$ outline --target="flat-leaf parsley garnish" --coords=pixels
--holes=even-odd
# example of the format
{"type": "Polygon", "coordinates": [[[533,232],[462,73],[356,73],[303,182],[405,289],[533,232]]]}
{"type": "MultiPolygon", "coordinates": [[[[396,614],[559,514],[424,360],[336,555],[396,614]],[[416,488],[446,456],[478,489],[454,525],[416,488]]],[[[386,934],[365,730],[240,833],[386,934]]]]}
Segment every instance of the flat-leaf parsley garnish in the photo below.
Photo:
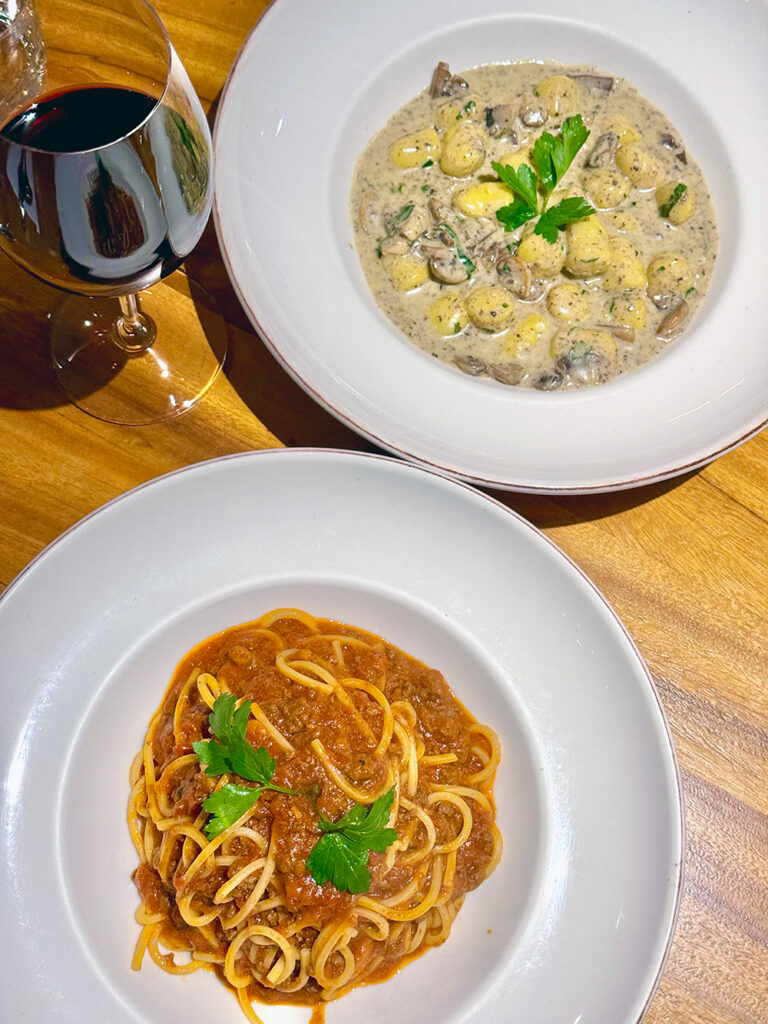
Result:
{"type": "MultiPolygon", "coordinates": [[[[262,745],[256,749],[245,739],[251,701],[246,699],[237,707],[237,698],[230,692],[216,697],[209,719],[209,730],[215,738],[194,742],[193,748],[206,774],[212,776],[235,774],[258,785],[248,786],[228,782],[207,797],[202,806],[210,815],[204,829],[208,839],[213,839],[232,825],[254,805],[263,791],[267,789],[294,796],[305,796],[317,810],[318,787],[301,790],[282,787],[271,783],[277,762],[262,745]]],[[[386,826],[394,795],[393,789],[374,801],[370,808],[358,803],[334,823],[319,812],[318,826],[323,834],[307,857],[306,865],[318,885],[330,881],[336,888],[355,893],[369,891],[370,873],[367,866],[370,851],[383,853],[397,837],[396,830],[386,826]]]]}
{"type": "Polygon", "coordinates": [[[335,822],[321,816],[318,826],[324,833],[315,845],[306,861],[306,865],[315,881],[321,885],[329,881],[338,889],[356,893],[368,892],[371,879],[367,865],[370,851],[382,853],[397,839],[397,830],[386,826],[394,795],[393,789],[374,801],[368,809],[359,803],[335,822]]]}
{"type": "Polygon", "coordinates": [[[547,242],[556,243],[558,230],[562,229],[569,224],[587,217],[594,213],[594,209],[581,197],[572,197],[564,200],[545,211],[540,218],[535,230],[536,233],[544,237],[547,242]]]}
{"type": "Polygon", "coordinates": [[[532,158],[535,169],[524,162],[518,169],[492,161],[492,168],[515,195],[513,202],[499,209],[495,215],[508,232],[539,216],[534,232],[553,244],[557,239],[557,232],[569,224],[592,215],[595,211],[582,197],[568,198],[548,209],[548,203],[553,191],[568,169],[590,133],[583,123],[581,114],[564,119],[560,135],[556,137],[545,131],[534,143],[532,158]],[[543,203],[539,209],[539,191],[543,192],[543,203]]]}
{"type": "Polygon", "coordinates": [[[262,745],[256,749],[244,738],[250,714],[250,700],[245,700],[236,708],[237,700],[233,694],[227,693],[216,697],[209,719],[209,729],[216,739],[202,740],[194,743],[193,748],[207,776],[218,776],[231,773],[258,784],[255,788],[228,783],[218,789],[203,802],[203,808],[211,815],[203,829],[210,840],[229,827],[254,804],[266,788],[291,795],[301,795],[301,791],[277,786],[271,782],[277,762],[262,745]]]}

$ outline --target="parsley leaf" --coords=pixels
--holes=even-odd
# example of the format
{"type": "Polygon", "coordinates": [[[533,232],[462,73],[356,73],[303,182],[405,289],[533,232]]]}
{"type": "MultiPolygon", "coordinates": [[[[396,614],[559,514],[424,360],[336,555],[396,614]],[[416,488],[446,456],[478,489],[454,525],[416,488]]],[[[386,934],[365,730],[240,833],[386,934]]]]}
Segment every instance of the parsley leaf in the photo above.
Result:
{"type": "Polygon", "coordinates": [[[497,212],[497,218],[504,226],[507,231],[513,230],[522,224],[538,215],[537,209],[532,209],[521,199],[515,199],[514,202],[501,208],[497,212]]]}
{"type": "Polygon", "coordinates": [[[305,864],[315,880],[321,886],[330,880],[337,889],[357,893],[367,892],[370,887],[370,873],[367,867],[368,849],[349,840],[342,833],[329,833],[323,835],[313,848],[305,864]]]}
{"type": "Polygon", "coordinates": [[[245,779],[265,784],[270,783],[275,769],[275,761],[264,747],[254,749],[245,738],[246,729],[250,714],[250,701],[246,700],[235,710],[236,698],[232,693],[226,693],[217,697],[209,718],[209,730],[219,740],[205,740],[194,743],[193,748],[208,775],[214,776],[232,772],[245,779]]]}
{"type": "Polygon", "coordinates": [[[578,152],[584,144],[590,133],[583,123],[581,115],[577,114],[564,120],[562,125],[560,137],[554,137],[548,132],[543,132],[534,145],[533,152],[533,160],[540,177],[547,199],[564,175],[578,152]]]}
{"type": "Polygon", "coordinates": [[[563,170],[567,170],[578,152],[583,146],[590,134],[590,130],[585,127],[580,113],[565,119],[562,125],[561,132],[567,162],[563,170]]]}
{"type": "Polygon", "coordinates": [[[558,231],[569,224],[593,215],[596,211],[581,197],[573,197],[564,200],[547,210],[543,213],[534,229],[534,233],[543,236],[548,243],[556,243],[558,231]]]}
{"type": "Polygon", "coordinates": [[[670,212],[683,196],[687,190],[687,186],[682,183],[678,183],[667,201],[658,207],[659,215],[664,218],[669,217],[670,212]]]}
{"type": "MultiPolygon", "coordinates": [[[[396,229],[407,220],[413,210],[414,206],[414,202],[409,202],[402,206],[398,212],[384,217],[384,224],[388,234],[390,235],[394,234],[396,229]]],[[[398,190],[402,189],[402,183],[398,190]]],[[[395,191],[393,187],[392,191],[395,191]]]]}
{"type": "Polygon", "coordinates": [[[377,799],[368,809],[359,803],[335,822],[322,818],[318,824],[323,834],[313,848],[305,864],[315,880],[320,885],[330,881],[336,888],[354,893],[367,892],[370,887],[370,873],[367,866],[370,851],[382,853],[398,838],[394,828],[385,827],[394,796],[394,788],[377,799]]]}
{"type": "Polygon", "coordinates": [[[532,158],[545,192],[548,196],[553,191],[557,181],[557,175],[552,154],[553,149],[558,141],[549,132],[543,132],[534,144],[532,158]]]}
{"type": "Polygon", "coordinates": [[[492,161],[491,165],[501,181],[505,183],[511,190],[523,200],[526,205],[536,213],[538,208],[538,185],[535,173],[527,164],[522,164],[517,171],[511,166],[492,161]]]}
{"type": "Polygon", "coordinates": [[[291,795],[301,795],[302,791],[285,788],[272,783],[276,762],[262,745],[255,749],[245,737],[250,714],[250,700],[245,700],[236,708],[237,699],[232,693],[224,693],[216,698],[209,719],[209,729],[216,739],[196,741],[192,746],[207,776],[217,776],[230,773],[260,784],[256,787],[245,787],[228,783],[210,795],[201,806],[213,816],[206,822],[205,831],[209,838],[213,838],[234,823],[258,798],[265,788],[291,795]]]}
{"type": "Polygon", "coordinates": [[[533,146],[532,158],[536,171],[524,163],[518,169],[492,161],[492,167],[501,180],[511,189],[517,198],[511,203],[497,210],[496,216],[508,232],[542,213],[534,231],[551,243],[556,242],[558,229],[595,212],[582,198],[563,200],[550,210],[546,208],[550,196],[590,134],[583,122],[581,115],[577,114],[564,120],[559,138],[544,131],[533,146]],[[539,187],[544,193],[543,205],[539,212],[539,187]]]}
{"type": "Polygon", "coordinates": [[[227,784],[210,795],[203,803],[203,808],[211,815],[205,826],[205,832],[209,839],[213,839],[228,828],[250,808],[254,805],[263,791],[263,787],[246,787],[227,784]]]}

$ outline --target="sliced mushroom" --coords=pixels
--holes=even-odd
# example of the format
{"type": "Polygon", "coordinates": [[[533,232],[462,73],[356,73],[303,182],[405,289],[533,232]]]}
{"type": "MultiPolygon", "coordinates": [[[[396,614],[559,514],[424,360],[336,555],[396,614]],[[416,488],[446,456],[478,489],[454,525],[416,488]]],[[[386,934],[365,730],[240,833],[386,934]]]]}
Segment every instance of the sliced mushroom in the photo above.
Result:
{"type": "Polygon", "coordinates": [[[611,166],[614,162],[618,148],[619,140],[618,134],[612,131],[608,131],[600,135],[586,163],[588,167],[593,168],[611,166]]]}
{"type": "Polygon", "coordinates": [[[588,87],[598,89],[607,92],[611,91],[614,85],[614,78],[610,76],[605,76],[588,73],[569,74],[567,77],[588,87]]]}
{"type": "Polygon", "coordinates": [[[375,211],[375,202],[377,195],[374,190],[368,189],[361,197],[358,209],[358,217],[361,228],[366,234],[371,235],[376,233],[378,222],[378,218],[375,211]]]}
{"type": "Polygon", "coordinates": [[[456,284],[467,280],[467,270],[460,260],[455,250],[445,249],[429,259],[429,266],[434,276],[443,283],[456,284]]]}
{"type": "Polygon", "coordinates": [[[496,363],[488,364],[488,372],[493,378],[503,384],[513,386],[519,384],[525,374],[525,370],[523,366],[517,363],[511,362],[512,363],[494,364],[496,363]]]}
{"type": "Polygon", "coordinates": [[[398,256],[405,255],[410,249],[410,244],[405,237],[387,237],[379,244],[379,250],[382,255],[387,255],[398,256]]]}
{"type": "Polygon", "coordinates": [[[388,235],[394,235],[398,233],[402,224],[404,224],[412,213],[415,204],[412,201],[403,205],[397,212],[385,214],[383,218],[384,227],[388,235]]]}
{"type": "Polygon", "coordinates": [[[521,298],[525,298],[529,295],[533,279],[529,266],[517,257],[510,254],[503,245],[503,253],[499,255],[496,264],[498,275],[504,279],[505,286],[521,298]]]}
{"type": "Polygon", "coordinates": [[[487,364],[482,360],[471,355],[459,356],[455,357],[454,362],[458,369],[467,374],[473,376],[480,376],[487,373],[487,364]]]}
{"type": "Polygon", "coordinates": [[[417,246],[422,255],[428,258],[439,254],[443,255],[450,252],[442,240],[428,234],[421,236],[418,240],[417,246]]]}
{"type": "Polygon", "coordinates": [[[523,264],[511,253],[511,247],[505,235],[499,237],[498,233],[492,232],[476,244],[474,250],[474,256],[481,260],[487,269],[498,269],[499,274],[514,274],[513,264],[523,264]]]}
{"type": "Polygon", "coordinates": [[[680,329],[690,313],[690,308],[687,302],[683,299],[675,308],[664,317],[656,331],[657,336],[663,340],[670,340],[680,329]]]}
{"type": "Polygon", "coordinates": [[[508,137],[513,144],[517,144],[517,136],[513,128],[515,114],[511,104],[507,103],[485,108],[485,122],[487,131],[490,136],[495,138],[508,137]]]}
{"type": "Polygon", "coordinates": [[[555,370],[568,376],[570,383],[591,385],[603,382],[615,375],[619,358],[619,348],[613,336],[604,328],[589,328],[577,325],[559,333],[552,342],[552,353],[555,358],[555,370]]]}
{"type": "Polygon", "coordinates": [[[451,77],[451,73],[448,64],[442,61],[437,64],[434,70],[430,86],[430,95],[434,98],[445,95],[444,90],[451,77]]]}
{"type": "Polygon", "coordinates": [[[557,373],[543,374],[533,381],[533,387],[543,391],[555,390],[561,386],[564,378],[562,373],[556,372],[557,373]]]}
{"type": "Polygon", "coordinates": [[[659,137],[660,144],[671,151],[675,156],[677,160],[684,164],[687,164],[687,157],[683,143],[668,133],[661,133],[659,137]]]}
{"type": "Polygon", "coordinates": [[[545,123],[548,117],[548,112],[546,107],[539,103],[531,102],[524,105],[519,114],[521,122],[527,127],[540,127],[545,123]]]}
{"type": "Polygon", "coordinates": [[[438,222],[443,222],[451,218],[452,212],[450,208],[435,198],[431,198],[428,205],[433,218],[438,222]]]}
{"type": "Polygon", "coordinates": [[[406,239],[412,241],[428,230],[430,223],[430,217],[425,207],[415,204],[406,219],[400,227],[400,234],[406,239]]]}
{"type": "Polygon", "coordinates": [[[608,325],[604,328],[609,331],[613,336],[627,342],[634,342],[636,334],[635,328],[629,325],[608,325]]]}
{"type": "Polygon", "coordinates": [[[434,98],[441,96],[453,96],[458,95],[461,91],[469,88],[468,84],[463,78],[451,74],[450,69],[447,63],[441,61],[437,65],[434,71],[430,87],[430,95],[434,98]]]}
{"type": "Polygon", "coordinates": [[[546,284],[533,278],[530,266],[516,256],[512,256],[506,250],[497,262],[497,271],[505,286],[525,302],[534,302],[541,298],[546,290],[546,284]]]}

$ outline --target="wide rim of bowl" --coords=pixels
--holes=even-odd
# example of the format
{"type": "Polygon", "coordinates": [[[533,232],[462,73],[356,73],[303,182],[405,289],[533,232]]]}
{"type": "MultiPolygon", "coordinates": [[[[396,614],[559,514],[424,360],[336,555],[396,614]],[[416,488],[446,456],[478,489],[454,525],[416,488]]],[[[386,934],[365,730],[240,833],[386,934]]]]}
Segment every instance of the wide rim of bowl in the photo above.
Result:
{"type": "MultiPolygon", "coordinates": [[[[228,237],[224,208],[228,200],[217,190],[214,200],[214,221],[223,257],[233,286],[257,333],[289,375],[310,397],[339,420],[381,448],[416,464],[430,467],[479,486],[535,494],[561,495],[602,493],[635,488],[669,480],[699,469],[742,444],[768,426],[768,406],[764,403],[746,420],[718,437],[706,438],[674,453],[646,471],[621,473],[610,469],[607,474],[590,473],[581,478],[540,482],[507,466],[500,474],[488,472],[487,466],[475,471],[466,465],[457,466],[451,459],[435,452],[415,451],[400,437],[393,439],[380,422],[371,419],[367,412],[345,407],[339,393],[325,387],[307,366],[297,365],[287,343],[283,342],[278,331],[269,328],[238,280],[237,260],[232,251],[233,238],[228,237]]],[[[237,87],[237,82],[253,36],[267,26],[291,0],[276,0],[259,21],[241,47],[223,89],[214,130],[214,149],[220,149],[223,132],[221,115],[237,87]]]]}
{"type": "Polygon", "coordinates": [[[574,571],[608,613],[634,654],[660,717],[673,766],[680,845],[680,854],[674,877],[674,900],[663,941],[663,950],[636,1024],[640,1024],[658,989],[670,954],[681,907],[687,842],[682,776],[668,720],[653,677],[633,638],[616,612],[603,594],[581,567],[548,536],[519,514],[494,497],[478,491],[471,485],[439,470],[400,461],[390,456],[339,449],[297,447],[281,449],[266,449],[228,454],[179,468],[142,483],[110,500],[71,526],[43,549],[17,574],[0,595],[0,615],[16,591],[46,558],[73,534],[81,532],[93,518],[118,505],[129,502],[143,491],[161,486],[163,481],[187,474],[203,467],[227,462],[255,460],[262,458],[289,458],[306,455],[329,459],[388,463],[406,471],[434,476],[490,504],[541,540],[574,571]]]}

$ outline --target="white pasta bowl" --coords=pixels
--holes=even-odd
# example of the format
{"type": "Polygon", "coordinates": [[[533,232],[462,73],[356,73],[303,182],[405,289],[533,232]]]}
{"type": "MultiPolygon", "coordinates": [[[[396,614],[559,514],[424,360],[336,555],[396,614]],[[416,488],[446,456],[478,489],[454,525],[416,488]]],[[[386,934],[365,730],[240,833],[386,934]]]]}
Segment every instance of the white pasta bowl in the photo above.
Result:
{"type": "MultiPolygon", "coordinates": [[[[2,1020],[64,1024],[240,1024],[244,1018],[234,996],[204,970],[182,977],[166,974],[147,958],[140,972],[129,969],[139,929],[134,917],[139,898],[130,876],[138,862],[126,819],[130,765],[179,659],[205,637],[279,607],[292,606],[364,627],[441,671],[465,707],[499,734],[503,754],[493,789],[505,851],[493,875],[467,896],[448,939],[379,985],[361,986],[328,1005],[327,1024],[491,1024],[638,1023],[659,979],[674,928],[682,871],[681,800],[674,753],[650,675],[622,625],[592,584],[552,543],[509,509],[463,484],[398,460],[340,452],[288,450],[244,454],[187,468],[127,493],[78,525],[45,551],[0,597],[3,713],[0,726],[0,950],[5,973],[2,1020]]],[[[256,1006],[265,1024],[308,1024],[307,1007],[256,1006]]]]}
{"type": "Polygon", "coordinates": [[[215,140],[218,180],[214,213],[222,250],[237,293],[259,333],[290,374],[331,413],[383,448],[482,485],[544,493],[606,491],[664,479],[704,464],[758,431],[768,421],[768,334],[760,300],[768,218],[768,191],[760,186],[760,169],[768,165],[768,138],[753,122],[768,93],[768,65],[764,58],[768,11],[764,2],[735,6],[712,0],[696,4],[651,0],[636,17],[612,0],[586,0],[576,8],[566,0],[546,0],[523,9],[497,0],[431,0],[362,4],[357,0],[278,0],[251,34],[232,70],[218,115],[215,140]],[[585,64],[625,77],[675,124],[709,185],[718,221],[720,249],[709,292],[691,327],[646,366],[609,384],[567,393],[540,393],[464,376],[415,349],[377,307],[358,264],[349,209],[350,185],[356,161],[369,139],[405,101],[423,90],[438,59],[457,69],[495,61],[540,60],[585,64]]]}

